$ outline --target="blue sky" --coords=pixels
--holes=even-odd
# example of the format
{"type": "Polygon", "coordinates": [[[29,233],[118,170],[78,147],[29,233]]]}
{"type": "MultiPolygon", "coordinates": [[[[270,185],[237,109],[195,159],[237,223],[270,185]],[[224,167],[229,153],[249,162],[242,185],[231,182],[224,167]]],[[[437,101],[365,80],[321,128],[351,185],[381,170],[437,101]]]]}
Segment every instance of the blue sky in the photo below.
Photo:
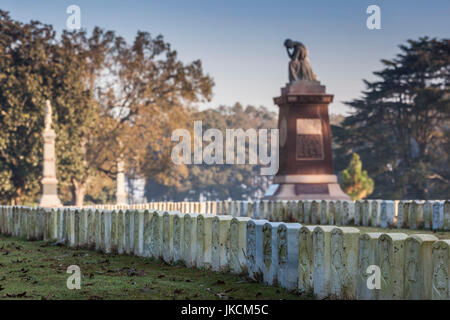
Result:
{"type": "Polygon", "coordinates": [[[271,99],[279,95],[280,89],[287,81],[287,69],[288,59],[282,42],[288,37],[302,42],[308,47],[313,70],[329,93],[335,94],[335,100],[330,106],[330,113],[344,113],[350,110],[341,102],[357,98],[364,87],[361,79],[374,79],[372,72],[381,69],[380,59],[393,57],[398,51],[398,45],[409,39],[426,35],[440,38],[449,37],[450,25],[450,0],[421,1],[407,0],[384,1],[346,0],[271,0],[161,0],[157,1],[77,0],[0,0],[0,8],[9,12],[13,18],[25,22],[32,19],[51,24],[58,30],[65,28],[67,19],[66,8],[73,3],[81,8],[81,26],[89,30],[96,26],[113,30],[131,41],[138,30],[147,31],[154,35],[163,34],[165,38],[178,52],[181,59],[186,62],[196,59],[202,60],[205,71],[211,75],[216,83],[212,102],[201,107],[214,107],[222,104],[231,105],[238,101],[244,104],[263,105],[274,111],[278,110],[271,99]],[[368,30],[366,26],[366,7],[375,3],[381,7],[381,30],[368,30]]]}

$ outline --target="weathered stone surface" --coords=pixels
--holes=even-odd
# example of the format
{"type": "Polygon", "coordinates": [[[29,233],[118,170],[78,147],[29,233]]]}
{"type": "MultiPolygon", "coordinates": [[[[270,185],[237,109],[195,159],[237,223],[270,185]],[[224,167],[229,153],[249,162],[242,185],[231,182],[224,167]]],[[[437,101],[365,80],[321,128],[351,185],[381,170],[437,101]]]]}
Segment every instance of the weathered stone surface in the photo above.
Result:
{"type": "Polygon", "coordinates": [[[247,224],[250,218],[246,217],[234,217],[230,222],[230,227],[228,251],[228,259],[229,263],[230,271],[236,274],[244,273],[247,269],[245,252],[246,254],[246,234],[247,224]]]}
{"type": "Polygon", "coordinates": [[[376,299],[377,295],[377,289],[369,289],[367,285],[367,281],[370,274],[367,273],[367,268],[372,265],[379,266],[378,255],[378,240],[382,233],[366,233],[359,236],[358,251],[358,267],[357,290],[357,300],[372,300],[376,299]]]}
{"type": "Polygon", "coordinates": [[[184,216],[184,247],[183,251],[184,255],[184,260],[187,266],[190,267],[196,266],[196,262],[197,238],[197,220],[198,214],[189,213],[184,216]]]}
{"type": "Polygon", "coordinates": [[[323,200],[320,203],[320,224],[325,225],[329,224],[329,212],[328,208],[327,201],[323,200]]]}
{"type": "Polygon", "coordinates": [[[396,300],[403,299],[404,295],[404,281],[405,259],[405,240],[407,239],[407,235],[402,233],[388,233],[380,235],[378,242],[378,258],[381,275],[381,287],[378,296],[379,299],[384,300],[396,300]]]}
{"type": "Polygon", "coordinates": [[[331,295],[340,299],[355,299],[356,295],[358,268],[358,241],[360,233],[359,229],[351,227],[337,227],[332,230],[331,235],[331,295]]]}
{"type": "Polygon", "coordinates": [[[151,253],[152,237],[151,239],[152,233],[152,218],[155,212],[153,211],[145,210],[144,215],[144,225],[143,246],[143,256],[146,257],[151,257],[151,253]]]}
{"type": "Polygon", "coordinates": [[[273,206],[272,214],[270,218],[271,221],[281,221],[283,220],[283,216],[284,206],[282,201],[274,201],[272,202],[273,206]]]}
{"type": "Polygon", "coordinates": [[[262,219],[269,220],[271,212],[270,213],[271,206],[271,202],[267,200],[264,200],[263,203],[263,215],[259,218],[262,219]]]}
{"type": "Polygon", "coordinates": [[[433,265],[432,284],[432,300],[450,300],[450,240],[441,240],[433,243],[432,249],[433,265]]]}
{"type": "Polygon", "coordinates": [[[134,223],[135,227],[134,239],[134,254],[138,256],[143,256],[144,254],[144,240],[145,218],[145,210],[138,210],[136,211],[135,212],[135,219],[134,223]]]}
{"type": "Polygon", "coordinates": [[[295,201],[294,204],[296,204],[294,208],[295,212],[294,210],[293,222],[294,221],[298,223],[304,223],[304,201],[300,200],[299,201],[295,201]]]}
{"type": "Polygon", "coordinates": [[[159,211],[155,211],[153,215],[151,221],[151,232],[150,239],[151,237],[150,248],[150,252],[152,257],[156,259],[161,259],[162,255],[162,240],[163,234],[162,236],[163,228],[163,212],[159,211]]]}
{"type": "Polygon", "coordinates": [[[102,215],[103,227],[103,244],[104,252],[108,254],[112,252],[112,239],[111,235],[112,231],[112,219],[113,211],[111,210],[104,210],[102,215]]]}
{"type": "Polygon", "coordinates": [[[229,265],[227,250],[227,244],[230,234],[230,224],[233,217],[231,216],[224,215],[222,216],[215,216],[212,220],[212,247],[211,256],[212,266],[212,270],[217,271],[228,271],[229,265]]]}
{"type": "Polygon", "coordinates": [[[264,283],[270,285],[278,283],[277,275],[278,265],[277,235],[277,229],[281,224],[278,222],[266,222],[263,226],[262,230],[263,234],[262,247],[262,258],[263,262],[261,268],[264,283]]]}
{"type": "Polygon", "coordinates": [[[123,213],[124,217],[124,233],[123,231],[124,239],[124,245],[123,250],[124,248],[124,253],[129,254],[131,254],[133,238],[133,234],[132,232],[134,219],[132,222],[131,211],[126,209],[123,213]]]}
{"type": "Polygon", "coordinates": [[[315,226],[302,226],[299,231],[299,236],[298,245],[299,249],[298,276],[298,288],[299,292],[309,294],[313,292],[313,276],[314,260],[313,233],[315,226]]]}
{"type": "MultiPolygon", "coordinates": [[[[27,209],[27,215],[28,215],[27,219],[28,223],[27,234],[27,240],[34,240],[35,238],[36,219],[35,214],[35,210],[33,209],[27,209]]],[[[12,211],[12,207],[8,212],[7,214],[8,216],[7,235],[12,235],[13,224],[12,211]]],[[[64,226],[63,221],[61,224],[61,228],[64,226]]]]}
{"type": "Polygon", "coordinates": [[[370,210],[371,214],[370,215],[370,226],[374,227],[378,227],[379,225],[379,200],[373,200],[371,201],[370,210]]]}
{"type": "Polygon", "coordinates": [[[202,214],[197,217],[197,235],[196,264],[197,268],[204,268],[208,269],[211,268],[212,258],[211,254],[212,240],[212,221],[215,215],[206,214],[202,214]]]}
{"type": "MultiPolygon", "coordinates": [[[[26,240],[27,220],[27,216],[25,213],[25,208],[21,208],[20,213],[19,223],[20,225],[19,235],[18,236],[22,239],[26,240]]],[[[3,216],[2,210],[4,210],[5,209],[0,209],[0,233],[4,234],[4,230],[2,227],[3,222],[2,221],[2,214],[3,216]]],[[[47,209],[48,213],[51,213],[51,209],[47,209]]],[[[48,228],[50,228],[50,221],[48,221],[48,228]]],[[[49,236],[48,239],[52,239],[52,236],[49,236]]],[[[50,231],[49,229],[49,234],[51,234],[50,231]]]]}
{"type": "Polygon", "coordinates": [[[173,262],[183,261],[184,259],[184,255],[183,251],[184,247],[183,240],[184,242],[184,218],[185,214],[180,212],[177,212],[174,217],[173,220],[173,262]]]}
{"type": "Polygon", "coordinates": [[[256,201],[254,202],[253,203],[253,213],[250,218],[259,219],[261,218],[262,212],[261,212],[263,208],[262,207],[262,201],[256,201]]]}
{"type": "Polygon", "coordinates": [[[80,211],[80,219],[79,234],[80,246],[83,247],[87,247],[88,245],[88,222],[89,224],[88,217],[88,209],[84,209],[80,211]]]}
{"type": "Polygon", "coordinates": [[[268,222],[267,220],[249,220],[247,223],[246,235],[247,247],[246,249],[247,265],[248,274],[251,279],[258,280],[262,280],[262,266],[263,262],[262,258],[263,244],[263,228],[264,224],[268,222]]]}
{"type": "Polygon", "coordinates": [[[267,217],[266,215],[265,219],[272,221],[274,208],[275,206],[275,202],[273,201],[268,201],[268,206],[267,217]]]}
{"type": "Polygon", "coordinates": [[[362,203],[361,201],[355,201],[354,208],[354,225],[356,226],[360,226],[362,223],[363,210],[362,203]]]}
{"type": "Polygon", "coordinates": [[[117,216],[118,230],[118,253],[122,255],[125,251],[125,243],[126,231],[125,216],[124,211],[120,210],[119,211],[117,216]]]}
{"type": "Polygon", "coordinates": [[[450,201],[448,200],[447,199],[444,203],[443,207],[444,213],[444,225],[443,227],[446,231],[450,230],[450,201]]]}
{"type": "Polygon", "coordinates": [[[438,230],[443,229],[444,223],[444,207],[442,202],[438,201],[434,201],[432,208],[432,229],[434,230],[438,230]]]}
{"type": "Polygon", "coordinates": [[[409,228],[409,216],[410,202],[408,201],[399,201],[398,206],[397,225],[398,228],[409,228]]]}
{"type": "Polygon", "coordinates": [[[370,202],[368,200],[364,200],[362,203],[362,226],[366,226],[364,227],[370,226],[371,218],[370,202]]]}
{"type": "Polygon", "coordinates": [[[382,201],[380,205],[380,227],[384,228],[391,227],[394,225],[394,217],[395,213],[394,208],[394,201],[382,201]]]}
{"type": "Polygon", "coordinates": [[[127,227],[128,231],[128,240],[127,238],[128,243],[128,247],[127,254],[132,254],[134,253],[135,245],[135,218],[135,210],[127,210],[126,213],[127,213],[126,218],[130,219],[129,220],[127,227]]]}
{"type": "Polygon", "coordinates": [[[277,229],[277,235],[278,273],[278,282],[280,286],[289,290],[297,289],[298,283],[298,276],[299,246],[298,242],[299,236],[299,231],[302,225],[297,223],[282,223],[277,229]]]}
{"type": "Polygon", "coordinates": [[[303,203],[304,215],[304,222],[305,224],[309,224],[312,223],[311,220],[311,207],[312,201],[306,200],[305,199],[303,203]]]}
{"type": "Polygon", "coordinates": [[[318,226],[314,229],[313,236],[314,258],[313,278],[314,288],[314,293],[320,300],[330,295],[331,289],[331,248],[330,243],[332,230],[336,227],[330,226],[318,226]]]}
{"type": "Polygon", "coordinates": [[[427,234],[415,234],[408,237],[405,241],[406,258],[405,265],[405,299],[412,300],[424,300],[431,299],[432,295],[431,289],[432,285],[432,275],[433,271],[432,264],[432,244],[439,239],[434,236],[427,234]]]}
{"type": "Polygon", "coordinates": [[[118,221],[117,223],[118,217],[118,211],[116,210],[111,210],[110,216],[111,222],[110,220],[111,226],[110,236],[111,238],[111,245],[110,243],[112,253],[117,253],[118,251],[118,221]]]}
{"type": "Polygon", "coordinates": [[[169,263],[169,264],[173,262],[173,240],[174,236],[173,231],[173,224],[174,218],[177,214],[177,212],[164,212],[163,215],[163,227],[162,240],[163,250],[162,254],[164,262],[169,263]]]}
{"type": "Polygon", "coordinates": [[[77,209],[73,212],[73,219],[74,225],[73,230],[74,228],[73,241],[73,245],[74,247],[78,247],[80,244],[80,226],[81,214],[81,210],[77,209]]]}
{"type": "Polygon", "coordinates": [[[342,201],[342,225],[344,226],[349,225],[353,225],[355,222],[355,213],[354,215],[355,208],[354,203],[355,202],[343,200],[345,201],[342,201]]]}
{"type": "Polygon", "coordinates": [[[313,224],[320,224],[320,203],[315,200],[314,199],[311,203],[310,212],[310,223],[313,224]]]}
{"type": "Polygon", "coordinates": [[[432,223],[432,211],[433,201],[427,201],[424,203],[423,210],[423,228],[427,230],[431,229],[432,223]]]}
{"type": "Polygon", "coordinates": [[[342,201],[338,200],[334,201],[333,202],[335,207],[335,211],[333,223],[330,222],[331,225],[335,225],[339,223],[339,224],[343,226],[346,224],[344,220],[343,206],[342,201]]]}
{"type": "Polygon", "coordinates": [[[417,201],[413,201],[410,206],[409,211],[409,228],[412,229],[422,229],[423,227],[423,207],[424,203],[422,202],[417,201]]]}
{"type": "Polygon", "coordinates": [[[338,226],[342,225],[342,217],[340,216],[340,212],[336,212],[336,203],[333,201],[329,201],[328,203],[329,221],[328,221],[330,225],[338,225],[338,226]]]}

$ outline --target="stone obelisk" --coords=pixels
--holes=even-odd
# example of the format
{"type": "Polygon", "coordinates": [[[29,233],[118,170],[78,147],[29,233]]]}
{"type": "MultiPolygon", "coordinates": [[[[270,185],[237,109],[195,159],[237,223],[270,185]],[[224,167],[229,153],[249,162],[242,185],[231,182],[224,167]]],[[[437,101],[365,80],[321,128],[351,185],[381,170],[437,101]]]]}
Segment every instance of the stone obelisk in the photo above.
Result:
{"type": "Polygon", "coordinates": [[[279,135],[279,170],[274,178],[273,183],[266,192],[264,199],[283,200],[310,199],[347,200],[351,198],[341,190],[336,176],[333,172],[331,141],[328,106],[333,100],[333,95],[326,93],[325,86],[321,85],[311,68],[308,57],[308,51],[302,43],[287,39],[285,43],[286,49],[291,60],[289,64],[289,82],[281,91],[281,96],[274,98],[274,102],[279,106],[279,117],[278,121],[279,135]]]}
{"type": "Polygon", "coordinates": [[[41,179],[43,190],[39,206],[44,207],[61,207],[62,205],[57,193],[58,181],[56,177],[56,165],[55,144],[56,132],[51,128],[52,122],[52,108],[49,100],[46,101],[45,116],[45,128],[43,133],[44,143],[44,147],[43,152],[44,156],[43,171],[43,179],[41,179]]]}
{"type": "Polygon", "coordinates": [[[122,160],[118,160],[117,163],[117,167],[116,188],[116,204],[118,205],[122,205],[127,204],[127,194],[125,190],[125,178],[124,167],[124,163],[122,160]]]}

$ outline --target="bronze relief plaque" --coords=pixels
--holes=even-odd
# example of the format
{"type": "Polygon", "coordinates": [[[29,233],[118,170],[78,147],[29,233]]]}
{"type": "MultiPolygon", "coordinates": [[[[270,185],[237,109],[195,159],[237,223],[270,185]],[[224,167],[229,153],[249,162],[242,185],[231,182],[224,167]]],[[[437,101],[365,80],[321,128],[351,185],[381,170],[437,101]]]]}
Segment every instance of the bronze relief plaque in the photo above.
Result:
{"type": "Polygon", "coordinates": [[[324,158],[323,138],[322,133],[322,123],[320,118],[313,119],[297,119],[296,126],[296,160],[323,160],[324,158]]]}

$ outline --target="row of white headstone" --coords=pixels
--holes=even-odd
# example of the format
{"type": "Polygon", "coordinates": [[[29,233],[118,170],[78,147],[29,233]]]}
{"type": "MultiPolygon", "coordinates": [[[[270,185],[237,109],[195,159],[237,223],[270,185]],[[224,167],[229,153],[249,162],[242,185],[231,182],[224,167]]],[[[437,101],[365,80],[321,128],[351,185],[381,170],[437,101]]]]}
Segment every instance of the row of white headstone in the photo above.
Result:
{"type": "Polygon", "coordinates": [[[283,223],[245,217],[234,217],[226,215],[199,214],[142,210],[128,210],[52,209],[17,207],[0,207],[0,232],[5,235],[15,236],[30,240],[52,240],[61,242],[73,247],[87,247],[106,253],[132,254],[137,256],[161,259],[168,263],[183,262],[186,266],[247,275],[254,280],[306,293],[314,293],[317,298],[356,299],[450,299],[450,240],[439,240],[431,234],[419,234],[408,236],[402,233],[369,233],[361,234],[359,229],[352,227],[324,226],[303,226],[298,223],[283,223]],[[372,283],[370,266],[379,267],[380,287],[372,289],[368,283],[372,283]]]}
{"type": "Polygon", "coordinates": [[[303,201],[264,201],[216,201],[194,202],[155,202],[133,205],[100,205],[92,208],[113,210],[122,209],[176,211],[184,213],[194,212],[203,214],[207,213],[223,215],[230,215],[236,217],[247,217],[272,221],[295,222],[309,224],[348,226],[368,226],[385,228],[390,227],[417,229],[442,230],[450,230],[450,201],[400,201],[378,200],[346,201],[307,200],[303,201]]]}

